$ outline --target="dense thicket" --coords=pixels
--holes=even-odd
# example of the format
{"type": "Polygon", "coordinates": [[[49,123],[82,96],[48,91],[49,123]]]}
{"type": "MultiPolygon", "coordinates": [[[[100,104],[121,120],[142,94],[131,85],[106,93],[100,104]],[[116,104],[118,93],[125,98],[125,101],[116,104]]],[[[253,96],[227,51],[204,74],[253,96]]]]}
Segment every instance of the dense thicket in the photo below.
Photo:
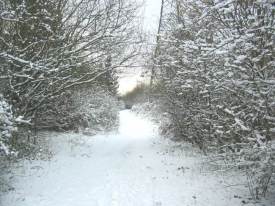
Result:
{"type": "Polygon", "coordinates": [[[158,43],[155,71],[155,81],[162,85],[161,95],[165,110],[169,114],[172,130],[177,137],[194,143],[206,152],[211,149],[217,150],[220,156],[234,160],[234,164],[246,170],[249,177],[253,177],[257,184],[249,185],[255,198],[265,194],[271,178],[274,174],[275,168],[275,150],[271,143],[274,139],[275,131],[275,50],[274,46],[275,40],[275,4],[267,0],[258,1],[254,0],[178,0],[173,2],[162,26],[162,34],[158,43]]]}
{"type": "Polygon", "coordinates": [[[101,95],[103,91],[110,96],[115,96],[117,87],[116,68],[128,62],[136,53],[128,44],[134,37],[134,20],[137,7],[131,1],[117,0],[81,0],[77,1],[71,0],[0,0],[0,91],[12,107],[14,115],[24,127],[39,128],[74,129],[76,123],[83,124],[83,115],[78,112],[77,103],[73,104],[81,91],[86,99],[90,97],[95,100],[94,96],[85,94],[84,90],[90,90],[104,99],[107,97],[101,95]]]}

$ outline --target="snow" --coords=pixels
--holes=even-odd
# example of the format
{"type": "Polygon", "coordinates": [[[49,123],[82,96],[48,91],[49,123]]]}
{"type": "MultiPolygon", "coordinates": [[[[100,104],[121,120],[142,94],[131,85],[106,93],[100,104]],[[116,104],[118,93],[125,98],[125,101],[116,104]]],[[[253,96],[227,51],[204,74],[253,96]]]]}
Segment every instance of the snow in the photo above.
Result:
{"type": "Polygon", "coordinates": [[[187,145],[178,144],[159,137],[157,132],[158,126],[128,110],[120,111],[120,127],[118,131],[99,136],[87,136],[71,133],[43,133],[39,136],[47,139],[53,156],[52,160],[26,160],[13,164],[12,173],[5,178],[10,179],[15,190],[2,194],[2,206],[133,206],[219,206],[242,205],[240,197],[244,198],[249,197],[248,189],[243,186],[230,186],[243,184],[236,175],[224,173],[219,175],[208,169],[202,162],[202,155],[187,145]]]}
{"type": "Polygon", "coordinates": [[[250,129],[249,128],[245,126],[243,121],[236,117],[235,116],[235,121],[238,126],[244,131],[250,131],[250,129]]]}
{"type": "Polygon", "coordinates": [[[15,120],[16,123],[21,124],[26,124],[31,125],[31,120],[24,120],[24,117],[22,116],[18,116],[15,120]]]}

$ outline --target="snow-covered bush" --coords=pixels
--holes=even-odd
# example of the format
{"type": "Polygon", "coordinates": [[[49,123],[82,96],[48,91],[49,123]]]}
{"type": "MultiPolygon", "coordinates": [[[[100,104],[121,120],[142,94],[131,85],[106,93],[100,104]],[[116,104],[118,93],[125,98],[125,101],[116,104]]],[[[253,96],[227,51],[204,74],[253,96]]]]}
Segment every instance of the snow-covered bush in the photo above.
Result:
{"type": "Polygon", "coordinates": [[[10,148],[10,141],[12,137],[14,131],[16,131],[16,127],[14,124],[14,119],[11,107],[4,98],[2,94],[0,94],[0,155],[10,155],[12,152],[10,148]]]}
{"type": "Polygon", "coordinates": [[[75,93],[73,99],[73,103],[76,109],[75,112],[82,117],[82,119],[79,126],[87,130],[104,131],[112,129],[118,125],[118,121],[119,103],[116,97],[115,97],[104,89],[98,87],[93,89],[85,90],[75,93]]]}
{"type": "Polygon", "coordinates": [[[242,0],[206,1],[181,0],[173,2],[171,10],[164,22],[158,46],[159,52],[155,61],[159,70],[154,73],[158,75],[156,79],[164,85],[161,93],[164,99],[164,111],[169,114],[170,126],[175,135],[180,139],[189,141],[197,145],[206,152],[213,149],[224,157],[231,157],[236,163],[236,167],[247,170],[259,171],[252,173],[253,178],[257,180],[257,185],[254,190],[258,190],[258,197],[262,193],[259,188],[263,189],[269,183],[261,184],[265,178],[274,176],[274,158],[268,158],[275,154],[270,144],[274,138],[275,118],[275,108],[274,43],[275,18],[274,14],[275,6],[273,1],[242,0]]]}
{"type": "Polygon", "coordinates": [[[251,144],[239,143],[241,144],[231,145],[233,149],[238,146],[239,150],[235,152],[229,151],[221,153],[212,154],[210,155],[211,163],[215,165],[215,167],[226,169],[238,168],[239,170],[243,171],[246,176],[247,180],[247,185],[251,194],[255,200],[266,195],[269,186],[274,184],[275,182],[274,174],[275,170],[275,142],[269,142],[268,144],[264,143],[259,146],[256,146],[250,143],[251,144]]]}
{"type": "Polygon", "coordinates": [[[117,125],[118,115],[118,102],[116,98],[106,90],[96,86],[92,88],[79,89],[75,91],[69,92],[64,93],[61,97],[52,101],[51,100],[51,104],[39,111],[39,115],[36,120],[36,125],[38,129],[51,129],[61,131],[65,131],[70,130],[79,131],[79,129],[93,130],[95,131],[107,130],[112,128],[117,125]]]}

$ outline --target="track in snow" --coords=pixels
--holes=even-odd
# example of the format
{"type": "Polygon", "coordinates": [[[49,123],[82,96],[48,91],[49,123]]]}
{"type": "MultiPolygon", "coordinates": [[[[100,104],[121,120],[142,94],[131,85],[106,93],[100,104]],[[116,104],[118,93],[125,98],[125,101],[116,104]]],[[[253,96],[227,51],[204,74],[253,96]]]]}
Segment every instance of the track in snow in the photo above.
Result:
{"type": "Polygon", "coordinates": [[[225,187],[226,181],[223,177],[208,173],[201,173],[200,159],[199,155],[194,155],[190,147],[186,146],[186,151],[178,149],[176,144],[162,139],[157,136],[157,127],[151,122],[136,116],[132,111],[125,110],[120,113],[120,127],[118,133],[90,137],[77,134],[63,134],[49,133],[45,135],[50,141],[54,156],[50,161],[37,160],[31,161],[26,160],[14,165],[12,182],[15,190],[1,195],[2,206],[223,206],[242,205],[241,200],[233,197],[237,193],[246,193],[240,188],[225,187]]]}

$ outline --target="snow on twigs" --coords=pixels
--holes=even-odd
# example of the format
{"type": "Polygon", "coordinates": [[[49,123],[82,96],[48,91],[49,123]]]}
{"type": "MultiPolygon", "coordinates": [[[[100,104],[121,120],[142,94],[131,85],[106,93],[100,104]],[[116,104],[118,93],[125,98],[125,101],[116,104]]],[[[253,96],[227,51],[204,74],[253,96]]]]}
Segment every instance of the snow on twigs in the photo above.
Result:
{"type": "Polygon", "coordinates": [[[17,129],[15,124],[14,123],[14,119],[11,107],[4,98],[2,94],[0,94],[0,155],[8,155],[12,153],[12,151],[10,148],[9,143],[13,133],[17,129]]]}

